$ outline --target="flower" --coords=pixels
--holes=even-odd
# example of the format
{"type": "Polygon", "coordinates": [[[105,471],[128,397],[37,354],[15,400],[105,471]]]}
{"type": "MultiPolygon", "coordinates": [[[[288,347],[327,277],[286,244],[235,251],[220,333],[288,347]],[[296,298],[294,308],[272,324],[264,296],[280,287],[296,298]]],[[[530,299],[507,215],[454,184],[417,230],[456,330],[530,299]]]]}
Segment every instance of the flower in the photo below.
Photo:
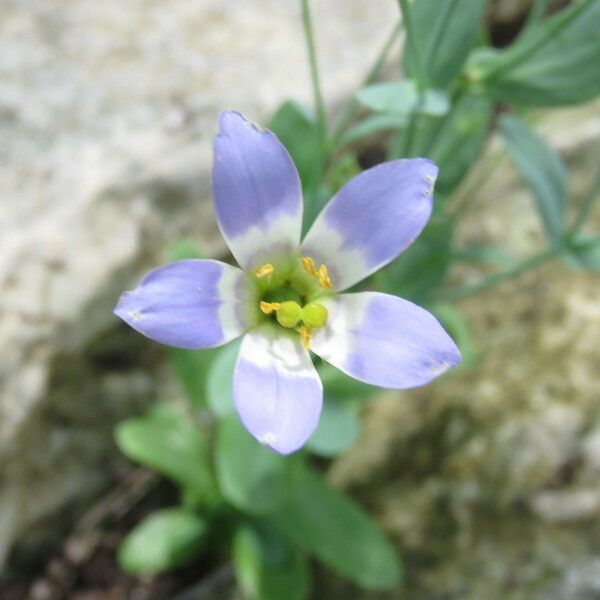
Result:
{"type": "Polygon", "coordinates": [[[322,405],[322,385],[308,350],[358,380],[383,387],[403,389],[423,385],[461,361],[457,347],[433,315],[409,301],[386,294],[369,291],[348,294],[343,292],[396,258],[421,232],[432,212],[432,192],[438,169],[431,161],[420,158],[396,160],[370,168],[352,179],[330,200],[301,242],[303,204],[298,172],[288,152],[272,132],[261,130],[234,111],[220,114],[220,131],[214,140],[213,195],[217,223],[241,269],[215,260],[180,260],[157,268],[145,276],[138,288],[121,296],[114,313],[143,335],[167,345],[192,349],[216,347],[244,335],[233,376],[233,400],[244,427],[260,442],[278,453],[289,454],[301,448],[316,428],[322,405]]]}

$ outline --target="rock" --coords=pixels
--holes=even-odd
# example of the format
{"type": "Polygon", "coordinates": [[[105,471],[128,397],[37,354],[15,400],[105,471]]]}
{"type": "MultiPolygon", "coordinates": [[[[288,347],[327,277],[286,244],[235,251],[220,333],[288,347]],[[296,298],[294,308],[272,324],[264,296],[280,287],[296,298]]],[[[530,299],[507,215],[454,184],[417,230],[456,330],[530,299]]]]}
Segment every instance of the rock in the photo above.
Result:
{"type": "MultiPolygon", "coordinates": [[[[76,4],[52,0],[43,3],[11,2],[2,5],[0,73],[0,154],[3,166],[0,178],[0,397],[0,566],[13,544],[46,531],[52,516],[76,500],[83,501],[107,484],[116,453],[110,433],[114,422],[151,402],[165,373],[149,368],[157,363],[159,351],[140,337],[120,331],[111,310],[122,290],[133,287],[142,271],[165,260],[165,245],[184,235],[196,240],[208,256],[225,250],[214,223],[210,201],[211,140],[219,111],[234,107],[263,123],[279,103],[290,96],[310,103],[311,92],[298,3],[269,0],[173,0],[168,2],[80,0],[76,4]]],[[[346,97],[380,49],[398,9],[388,0],[336,2],[328,0],[313,6],[325,94],[331,104],[346,97]]]]}

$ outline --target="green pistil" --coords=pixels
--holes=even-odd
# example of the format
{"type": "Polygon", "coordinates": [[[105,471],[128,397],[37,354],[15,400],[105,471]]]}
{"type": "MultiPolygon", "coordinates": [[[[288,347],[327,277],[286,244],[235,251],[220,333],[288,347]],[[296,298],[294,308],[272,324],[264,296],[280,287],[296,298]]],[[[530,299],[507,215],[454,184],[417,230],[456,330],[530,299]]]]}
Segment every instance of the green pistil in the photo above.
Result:
{"type": "Polygon", "coordinates": [[[276,312],[276,319],[281,326],[288,328],[292,328],[298,325],[303,315],[303,310],[299,304],[293,301],[288,301],[280,304],[280,305],[276,312]]]}
{"type": "Polygon", "coordinates": [[[317,303],[310,303],[302,308],[302,320],[305,325],[310,328],[317,328],[322,327],[327,323],[328,312],[326,307],[317,303]]]}

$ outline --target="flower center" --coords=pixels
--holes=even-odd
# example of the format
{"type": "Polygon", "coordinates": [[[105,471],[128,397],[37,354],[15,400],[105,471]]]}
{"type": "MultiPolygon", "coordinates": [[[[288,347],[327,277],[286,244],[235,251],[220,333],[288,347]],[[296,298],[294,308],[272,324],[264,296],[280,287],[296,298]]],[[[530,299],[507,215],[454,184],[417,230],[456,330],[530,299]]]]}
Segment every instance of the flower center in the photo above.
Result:
{"type": "Polygon", "coordinates": [[[275,269],[270,263],[258,267],[253,270],[257,282],[260,295],[258,304],[260,311],[274,320],[278,325],[287,329],[292,329],[299,333],[304,348],[310,349],[310,341],[313,330],[325,326],[328,316],[327,307],[315,301],[327,293],[333,286],[326,266],[321,264],[318,269],[312,257],[302,257],[297,261],[292,262],[288,268],[275,269]]]}

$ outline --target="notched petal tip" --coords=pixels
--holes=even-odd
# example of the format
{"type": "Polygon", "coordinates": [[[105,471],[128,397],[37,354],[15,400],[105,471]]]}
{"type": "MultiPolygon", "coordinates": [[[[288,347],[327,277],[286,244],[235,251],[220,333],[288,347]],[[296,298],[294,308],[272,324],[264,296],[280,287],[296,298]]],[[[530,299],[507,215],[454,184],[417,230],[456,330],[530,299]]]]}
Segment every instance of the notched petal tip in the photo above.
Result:
{"type": "Polygon", "coordinates": [[[246,118],[243,114],[238,111],[232,110],[221,112],[218,119],[219,129],[218,135],[227,135],[231,132],[233,128],[241,126],[246,126],[251,128],[260,133],[268,132],[269,130],[261,128],[260,126],[246,118]]]}
{"type": "Polygon", "coordinates": [[[298,451],[304,446],[305,442],[299,445],[295,444],[291,446],[285,443],[285,440],[278,439],[274,434],[269,433],[262,436],[258,441],[262,445],[267,449],[277,454],[284,456],[290,455],[298,451]]]}
{"type": "Polygon", "coordinates": [[[142,315],[139,309],[136,307],[134,302],[136,290],[124,292],[120,297],[113,311],[113,314],[118,317],[131,326],[135,327],[135,323],[136,323],[142,320],[142,315]]]}

